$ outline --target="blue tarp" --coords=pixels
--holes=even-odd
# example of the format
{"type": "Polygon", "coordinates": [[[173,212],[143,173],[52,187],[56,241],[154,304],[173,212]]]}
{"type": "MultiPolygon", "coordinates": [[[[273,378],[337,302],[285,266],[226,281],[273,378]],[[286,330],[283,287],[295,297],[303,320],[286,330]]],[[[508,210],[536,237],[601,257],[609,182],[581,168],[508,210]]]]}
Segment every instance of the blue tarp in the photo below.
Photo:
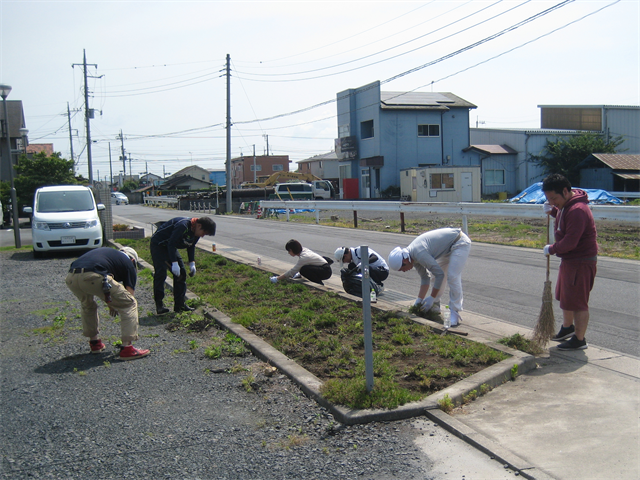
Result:
{"type": "MultiPolygon", "coordinates": [[[[530,186],[508,201],[512,203],[533,204],[542,204],[547,200],[542,190],[542,182],[538,182],[530,186]]],[[[580,189],[586,192],[590,203],[595,204],[623,204],[623,201],[604,190],[598,189],[580,189]]]]}

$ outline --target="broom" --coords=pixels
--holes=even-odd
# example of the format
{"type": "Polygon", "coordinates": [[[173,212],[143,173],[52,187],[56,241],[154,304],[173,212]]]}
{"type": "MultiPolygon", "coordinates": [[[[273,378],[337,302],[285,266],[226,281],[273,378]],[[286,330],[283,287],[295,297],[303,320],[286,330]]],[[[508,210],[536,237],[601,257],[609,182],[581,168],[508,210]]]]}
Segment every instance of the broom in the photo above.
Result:
{"type": "MultiPolygon", "coordinates": [[[[549,278],[550,274],[550,255],[547,255],[546,278],[544,285],[542,300],[542,305],[537,324],[534,329],[533,338],[533,342],[541,347],[545,346],[555,333],[555,321],[552,302],[552,283],[549,278]]],[[[550,222],[549,215],[547,215],[547,244],[549,244],[549,228],[550,222]]]]}

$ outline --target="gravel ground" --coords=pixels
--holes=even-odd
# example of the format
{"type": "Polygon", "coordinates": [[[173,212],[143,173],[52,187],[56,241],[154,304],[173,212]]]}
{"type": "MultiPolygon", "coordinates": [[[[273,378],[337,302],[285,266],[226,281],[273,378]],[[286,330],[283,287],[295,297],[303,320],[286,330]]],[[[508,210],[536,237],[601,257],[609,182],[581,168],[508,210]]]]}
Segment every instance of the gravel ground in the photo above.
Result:
{"type": "Polygon", "coordinates": [[[343,427],[281,374],[267,377],[257,372],[253,392],[247,392],[241,384],[247,372],[227,373],[236,362],[249,369],[261,363],[256,357],[207,359],[202,348],[189,349],[189,341],[199,339],[195,333],[171,332],[151,314],[153,303],[149,287],[139,286],[136,293],[140,309],[140,339],[136,345],[153,350],[149,357],[129,362],[118,361],[110,342],[119,338],[119,325],[103,314],[102,339],[109,339],[105,353],[89,356],[87,339],[81,336],[78,303],[63,282],[72,256],[33,260],[31,253],[0,252],[0,304],[1,432],[1,454],[0,479],[45,478],[68,479],[93,477],[106,479],[136,476],[143,478],[218,479],[352,479],[434,479],[430,461],[413,441],[426,434],[407,421],[343,427]],[[36,328],[51,326],[55,315],[66,315],[63,335],[54,336],[33,332],[36,328]]]}

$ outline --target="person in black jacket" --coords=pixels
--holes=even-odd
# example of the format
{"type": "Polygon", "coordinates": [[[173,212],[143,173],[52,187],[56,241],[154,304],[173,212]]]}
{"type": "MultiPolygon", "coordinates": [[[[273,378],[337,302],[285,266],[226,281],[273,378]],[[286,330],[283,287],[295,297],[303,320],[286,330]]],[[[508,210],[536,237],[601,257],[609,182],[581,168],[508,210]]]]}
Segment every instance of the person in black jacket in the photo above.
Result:
{"type": "Polygon", "coordinates": [[[161,225],[151,238],[150,243],[150,250],[154,267],[154,284],[153,288],[157,314],[162,315],[168,313],[169,309],[163,305],[165,281],[169,269],[173,275],[174,312],[192,311],[193,309],[186,305],[186,278],[187,272],[182,258],[177,249],[186,249],[189,263],[189,273],[192,277],[196,273],[195,258],[195,246],[199,239],[206,235],[215,235],[217,224],[209,217],[194,218],[184,217],[176,217],[161,225]]]}
{"type": "Polygon", "coordinates": [[[81,302],[81,314],[83,335],[90,338],[90,352],[96,355],[107,348],[99,337],[99,323],[98,306],[94,297],[98,297],[107,303],[111,317],[119,314],[120,318],[122,347],[119,356],[120,360],[130,360],[145,357],[150,351],[133,347],[132,342],[138,339],[138,306],[134,295],[137,278],[137,266],[138,256],[136,251],[129,247],[123,247],[121,251],[107,247],[102,247],[87,252],[72,263],[66,279],[66,285],[81,302]]]}

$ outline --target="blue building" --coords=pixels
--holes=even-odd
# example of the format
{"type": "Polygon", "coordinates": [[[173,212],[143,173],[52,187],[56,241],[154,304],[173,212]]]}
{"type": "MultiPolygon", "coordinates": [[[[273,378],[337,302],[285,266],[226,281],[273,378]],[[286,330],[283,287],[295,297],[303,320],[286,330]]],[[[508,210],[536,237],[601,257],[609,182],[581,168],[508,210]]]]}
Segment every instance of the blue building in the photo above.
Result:
{"type": "Polygon", "coordinates": [[[342,190],[344,179],[358,179],[358,198],[378,198],[388,187],[400,187],[400,170],[417,167],[469,165],[470,155],[464,151],[470,145],[469,134],[469,112],[475,105],[451,93],[421,92],[381,92],[380,81],[368,85],[340,92],[337,96],[338,124],[338,138],[336,142],[336,153],[340,159],[339,172],[340,185],[342,190]]]}
{"type": "Polygon", "coordinates": [[[226,171],[224,170],[209,170],[209,182],[215,185],[222,186],[226,185],[226,171]]]}

